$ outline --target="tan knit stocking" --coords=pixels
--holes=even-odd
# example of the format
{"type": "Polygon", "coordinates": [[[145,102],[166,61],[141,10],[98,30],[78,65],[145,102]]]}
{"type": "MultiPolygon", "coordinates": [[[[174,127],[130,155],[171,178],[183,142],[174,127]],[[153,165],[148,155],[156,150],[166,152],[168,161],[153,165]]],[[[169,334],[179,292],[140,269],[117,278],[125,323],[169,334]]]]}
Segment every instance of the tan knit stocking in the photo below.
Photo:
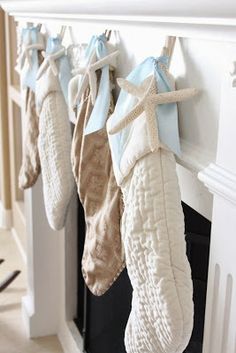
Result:
{"type": "MultiPolygon", "coordinates": [[[[72,145],[72,159],[73,171],[76,181],[81,202],[84,206],[86,225],[86,236],[82,261],[82,270],[85,281],[92,293],[96,295],[101,295],[106,292],[113,283],[124,268],[124,262],[120,232],[120,221],[122,209],[121,194],[120,190],[116,183],[113,170],[106,129],[104,128],[96,132],[86,135],[83,133],[87,122],[90,116],[92,109],[91,99],[88,88],[82,98],[80,108],[77,117],[77,122],[75,127],[72,145]]],[[[113,101],[112,101],[109,114],[113,111],[113,101]]]]}
{"type": "Polygon", "coordinates": [[[39,127],[38,129],[39,122],[39,118],[36,113],[35,99],[35,95],[33,91],[29,88],[27,88],[26,97],[26,109],[25,113],[26,123],[26,132],[24,142],[24,147],[23,154],[22,163],[19,175],[18,184],[19,182],[19,188],[26,189],[34,185],[40,173],[40,162],[38,150],[38,141],[39,127]]]}

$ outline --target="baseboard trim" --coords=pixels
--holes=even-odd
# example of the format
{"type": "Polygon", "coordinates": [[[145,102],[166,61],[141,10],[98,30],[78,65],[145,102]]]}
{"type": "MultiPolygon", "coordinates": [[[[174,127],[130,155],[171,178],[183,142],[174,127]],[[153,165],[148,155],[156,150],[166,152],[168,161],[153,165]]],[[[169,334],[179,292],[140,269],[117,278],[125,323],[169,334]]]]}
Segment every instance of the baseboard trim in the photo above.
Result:
{"type": "Polygon", "coordinates": [[[60,325],[58,335],[58,339],[59,339],[62,346],[64,352],[67,353],[82,353],[83,351],[83,341],[78,329],[75,324],[74,321],[63,321],[60,325]]]}

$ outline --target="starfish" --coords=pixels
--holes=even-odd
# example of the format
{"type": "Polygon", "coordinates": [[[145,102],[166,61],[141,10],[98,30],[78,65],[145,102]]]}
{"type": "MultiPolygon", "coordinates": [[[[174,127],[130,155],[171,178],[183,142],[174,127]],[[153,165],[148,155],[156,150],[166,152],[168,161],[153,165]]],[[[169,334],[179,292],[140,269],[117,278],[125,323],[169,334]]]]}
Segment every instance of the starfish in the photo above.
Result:
{"type": "Polygon", "coordinates": [[[140,116],[144,111],[147,122],[147,126],[149,138],[150,143],[152,151],[159,148],[160,144],[156,119],[156,107],[160,104],[175,103],[189,99],[197,94],[198,90],[194,88],[181,89],[163,93],[157,93],[156,80],[154,75],[144,80],[141,85],[137,86],[128,81],[124,79],[117,79],[118,85],[130,94],[138,98],[140,100],[133,109],[116,125],[110,129],[109,134],[113,135],[121,130],[140,116]]]}
{"type": "Polygon", "coordinates": [[[52,54],[50,54],[46,56],[37,73],[37,80],[41,77],[48,67],[50,66],[54,75],[57,76],[58,74],[58,69],[56,64],[56,60],[65,55],[65,48],[63,48],[52,54]]]}
{"type": "Polygon", "coordinates": [[[22,69],[24,65],[26,58],[27,60],[31,69],[32,65],[32,58],[30,54],[31,50],[35,49],[39,50],[43,50],[44,49],[44,45],[41,43],[34,43],[36,44],[25,45],[23,48],[22,54],[20,56],[19,60],[20,64],[20,68],[22,69]]]}
{"type": "Polygon", "coordinates": [[[75,74],[83,75],[82,81],[79,88],[75,98],[74,105],[76,105],[78,101],[80,101],[81,97],[89,85],[90,86],[91,96],[91,101],[94,106],[96,98],[97,92],[97,79],[96,72],[97,70],[102,68],[107,65],[113,65],[114,67],[114,59],[118,56],[119,52],[118,50],[117,50],[99,60],[97,60],[97,56],[95,50],[91,57],[87,66],[79,68],[74,71],[75,74]]]}

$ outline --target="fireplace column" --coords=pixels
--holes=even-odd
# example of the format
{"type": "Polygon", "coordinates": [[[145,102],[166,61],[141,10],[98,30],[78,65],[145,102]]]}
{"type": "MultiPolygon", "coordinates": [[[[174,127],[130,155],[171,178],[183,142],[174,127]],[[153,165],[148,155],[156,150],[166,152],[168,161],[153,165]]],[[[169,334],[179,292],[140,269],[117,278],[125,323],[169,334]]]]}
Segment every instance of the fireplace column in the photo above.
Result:
{"type": "Polygon", "coordinates": [[[214,195],[212,221],[208,283],[206,310],[205,319],[204,344],[203,353],[236,353],[236,155],[235,157],[236,146],[236,66],[234,62],[236,55],[236,45],[231,43],[226,46],[223,54],[226,58],[224,74],[222,78],[222,88],[218,140],[217,155],[215,164],[210,164],[206,169],[199,173],[199,179],[202,180],[209,190],[214,195]]]}

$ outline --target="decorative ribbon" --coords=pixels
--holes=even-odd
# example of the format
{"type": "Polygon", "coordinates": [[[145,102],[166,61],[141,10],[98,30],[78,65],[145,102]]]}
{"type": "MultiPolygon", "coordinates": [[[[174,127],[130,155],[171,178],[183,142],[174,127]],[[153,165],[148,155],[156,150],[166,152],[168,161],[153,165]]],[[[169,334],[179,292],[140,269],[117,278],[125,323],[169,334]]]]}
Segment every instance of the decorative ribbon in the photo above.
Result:
{"type": "Polygon", "coordinates": [[[38,50],[44,50],[44,43],[43,36],[40,32],[39,27],[30,27],[28,28],[24,28],[21,35],[22,37],[22,51],[20,55],[18,60],[21,72],[21,80],[23,88],[28,87],[35,91],[35,86],[37,73],[39,65],[38,58],[38,50]]]}
{"type": "Polygon", "coordinates": [[[78,86],[78,90],[74,100],[73,108],[78,105],[80,104],[80,102],[82,95],[87,87],[86,84],[86,78],[88,78],[84,75],[81,76],[81,69],[83,68],[87,68],[87,66],[91,64],[94,60],[95,62],[96,58],[94,54],[95,44],[97,40],[97,36],[92,36],[90,41],[85,51],[84,55],[81,59],[81,61],[79,65],[80,66],[77,70],[72,70],[73,75],[80,77],[80,80],[78,86]]]}
{"type": "Polygon", "coordinates": [[[83,93],[89,84],[90,86],[91,101],[94,106],[86,127],[85,132],[86,135],[101,129],[105,126],[110,105],[110,88],[109,65],[115,65],[115,59],[120,52],[115,51],[109,55],[106,45],[107,41],[105,34],[100,36],[93,36],[91,39],[85,54],[84,64],[75,72],[78,74],[84,74],[80,82],[77,94],[75,100],[75,105],[81,98],[83,93]],[[101,68],[101,75],[99,87],[97,90],[97,80],[96,71],[101,68]]]}
{"type": "Polygon", "coordinates": [[[68,85],[71,78],[71,70],[70,66],[69,61],[66,55],[66,51],[64,47],[61,43],[61,36],[55,37],[48,37],[46,52],[44,61],[40,67],[37,74],[37,80],[47,71],[48,67],[50,67],[54,75],[58,76],[60,84],[66,102],[68,105],[68,85]]]}
{"type": "MultiPolygon", "coordinates": [[[[180,147],[178,125],[178,120],[177,103],[161,104],[156,109],[156,116],[160,141],[168,146],[172,151],[178,155],[180,155],[180,147]]],[[[133,84],[137,86],[141,85],[145,79],[152,75],[155,77],[158,89],[158,93],[168,92],[172,91],[168,78],[162,65],[167,66],[169,58],[166,56],[162,56],[158,58],[149,57],[139,65],[130,73],[126,79],[133,84]]],[[[126,91],[122,89],[118,98],[114,113],[110,117],[107,126],[109,132],[115,126],[119,125],[119,122],[134,108],[137,103],[137,98],[126,91]]],[[[121,158],[125,149],[130,131],[132,128],[130,123],[129,125],[113,135],[109,135],[109,139],[115,160],[118,166],[119,166],[121,158]]]]}
{"type": "MultiPolygon", "coordinates": [[[[91,114],[86,127],[85,132],[86,135],[104,128],[108,115],[110,104],[111,92],[109,72],[109,64],[107,64],[101,68],[101,74],[100,83],[94,107],[91,114]]],[[[97,57],[102,63],[102,58],[108,58],[107,53],[107,49],[104,40],[98,40],[96,48],[97,57]]],[[[120,53],[116,51],[110,55],[111,60],[120,53]]]]}

